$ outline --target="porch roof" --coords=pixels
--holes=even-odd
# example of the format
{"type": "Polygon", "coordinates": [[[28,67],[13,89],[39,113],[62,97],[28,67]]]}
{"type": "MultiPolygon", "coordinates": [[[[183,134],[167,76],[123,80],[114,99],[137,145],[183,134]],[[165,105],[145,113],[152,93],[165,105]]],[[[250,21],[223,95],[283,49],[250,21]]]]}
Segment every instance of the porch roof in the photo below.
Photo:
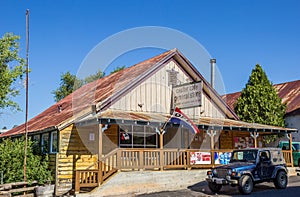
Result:
{"type": "MultiPolygon", "coordinates": [[[[202,117],[197,120],[193,120],[196,125],[201,129],[208,130],[206,129],[225,130],[239,131],[258,132],[262,132],[283,133],[294,133],[299,131],[297,129],[287,128],[274,126],[255,123],[249,123],[242,121],[235,120],[223,118],[202,117]]],[[[163,123],[169,120],[170,114],[151,113],[139,112],[127,112],[116,110],[108,110],[99,115],[98,118],[103,121],[119,123],[121,124],[127,121],[140,122],[150,122],[163,123]]]]}

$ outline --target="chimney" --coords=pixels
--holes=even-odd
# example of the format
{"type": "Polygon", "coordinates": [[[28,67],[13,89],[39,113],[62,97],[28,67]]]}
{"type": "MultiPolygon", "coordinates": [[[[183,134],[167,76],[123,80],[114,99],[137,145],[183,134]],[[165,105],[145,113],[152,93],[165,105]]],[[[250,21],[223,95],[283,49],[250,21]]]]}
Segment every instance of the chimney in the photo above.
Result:
{"type": "Polygon", "coordinates": [[[215,81],[215,69],[216,59],[210,59],[211,69],[211,85],[214,89],[215,84],[213,83],[215,83],[214,79],[215,81]]]}

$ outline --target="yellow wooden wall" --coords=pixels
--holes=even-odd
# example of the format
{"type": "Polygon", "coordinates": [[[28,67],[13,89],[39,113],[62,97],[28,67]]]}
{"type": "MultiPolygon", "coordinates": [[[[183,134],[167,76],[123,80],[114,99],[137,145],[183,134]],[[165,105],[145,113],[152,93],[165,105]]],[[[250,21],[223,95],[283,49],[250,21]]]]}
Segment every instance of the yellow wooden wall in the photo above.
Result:
{"type": "MultiPolygon", "coordinates": [[[[92,154],[88,149],[85,144],[81,138],[84,138],[84,136],[79,135],[78,131],[74,125],[71,125],[59,132],[59,152],[57,155],[57,159],[56,166],[57,170],[56,185],[56,195],[61,195],[69,191],[74,188],[75,178],[75,169],[86,169],[92,165],[91,169],[97,169],[97,158],[98,158],[97,154],[92,154]]],[[[95,135],[95,141],[97,141],[97,135],[95,135]]]]}

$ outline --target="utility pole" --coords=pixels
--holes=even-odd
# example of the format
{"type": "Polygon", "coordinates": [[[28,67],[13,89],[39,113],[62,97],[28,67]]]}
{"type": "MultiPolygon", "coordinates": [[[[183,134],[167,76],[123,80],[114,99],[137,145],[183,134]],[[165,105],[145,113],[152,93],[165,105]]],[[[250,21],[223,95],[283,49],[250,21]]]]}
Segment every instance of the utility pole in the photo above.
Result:
{"type": "Polygon", "coordinates": [[[25,139],[24,156],[24,182],[27,182],[26,170],[27,166],[27,153],[28,135],[28,80],[29,82],[28,77],[29,69],[28,62],[29,44],[29,9],[27,9],[26,12],[26,79],[25,83],[26,95],[26,103],[25,120],[25,139]]]}

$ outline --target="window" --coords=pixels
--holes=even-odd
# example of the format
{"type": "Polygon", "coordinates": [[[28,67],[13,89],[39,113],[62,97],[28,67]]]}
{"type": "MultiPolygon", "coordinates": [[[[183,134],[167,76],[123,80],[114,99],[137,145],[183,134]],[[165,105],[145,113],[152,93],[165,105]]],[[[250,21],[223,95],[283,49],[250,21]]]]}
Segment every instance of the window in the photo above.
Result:
{"type": "Polygon", "coordinates": [[[144,126],[120,125],[119,136],[119,146],[125,148],[147,148],[151,147],[156,148],[158,145],[158,139],[157,134],[154,127],[144,126]]]}
{"type": "Polygon", "coordinates": [[[44,133],[42,134],[41,145],[41,149],[42,153],[49,153],[49,133],[44,133]]]}
{"type": "Polygon", "coordinates": [[[41,136],[39,135],[34,135],[33,137],[32,135],[33,146],[33,150],[34,154],[40,154],[41,150],[40,146],[41,140],[41,136]]]}
{"type": "Polygon", "coordinates": [[[55,132],[51,132],[50,143],[50,153],[57,153],[58,151],[58,138],[57,131],[53,131],[55,132]]]}

